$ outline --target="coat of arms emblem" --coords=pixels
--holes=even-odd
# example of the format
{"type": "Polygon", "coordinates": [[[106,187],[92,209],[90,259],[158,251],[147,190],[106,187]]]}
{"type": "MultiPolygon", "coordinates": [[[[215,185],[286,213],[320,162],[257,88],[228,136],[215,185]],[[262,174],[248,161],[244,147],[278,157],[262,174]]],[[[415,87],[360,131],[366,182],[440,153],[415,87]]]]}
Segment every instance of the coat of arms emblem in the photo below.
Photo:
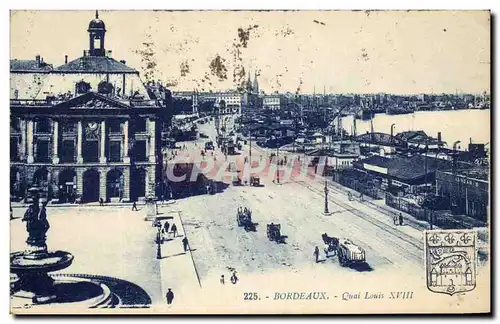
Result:
{"type": "Polygon", "coordinates": [[[428,289],[434,292],[452,295],[457,293],[461,293],[473,290],[476,285],[476,232],[472,230],[432,230],[425,232],[426,264],[426,269],[427,285],[428,289]]]}

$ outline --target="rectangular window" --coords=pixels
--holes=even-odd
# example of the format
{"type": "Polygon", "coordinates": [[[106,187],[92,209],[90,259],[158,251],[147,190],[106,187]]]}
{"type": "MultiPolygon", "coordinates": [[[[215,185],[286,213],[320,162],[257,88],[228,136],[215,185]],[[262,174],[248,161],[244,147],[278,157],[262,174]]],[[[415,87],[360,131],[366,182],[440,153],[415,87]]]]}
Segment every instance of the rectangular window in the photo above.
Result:
{"type": "Polygon", "coordinates": [[[144,118],[136,118],[135,121],[135,128],[136,132],[146,132],[146,119],[144,118]]]}
{"type": "Polygon", "coordinates": [[[85,141],[83,144],[82,150],[84,162],[98,162],[99,158],[99,142],[97,141],[85,141]]]}
{"type": "Polygon", "coordinates": [[[65,122],[61,124],[62,132],[62,133],[67,134],[69,133],[70,134],[76,133],[76,126],[74,122],[65,122]]]}
{"type": "Polygon", "coordinates": [[[11,132],[20,132],[20,119],[16,117],[11,117],[11,122],[10,124],[11,128],[11,132]]]}
{"type": "Polygon", "coordinates": [[[65,162],[67,163],[71,162],[75,162],[75,141],[73,140],[63,140],[62,142],[62,146],[59,153],[61,161],[61,162],[65,162]]]}
{"type": "Polygon", "coordinates": [[[121,142],[119,141],[110,141],[109,144],[109,161],[112,162],[120,162],[121,160],[121,142]]]}
{"type": "Polygon", "coordinates": [[[36,162],[49,162],[49,156],[50,158],[49,152],[50,146],[50,142],[46,140],[39,140],[37,141],[36,150],[36,159],[35,157],[36,162]]]}
{"type": "Polygon", "coordinates": [[[108,121],[109,125],[109,132],[112,133],[121,133],[121,122],[118,120],[110,120],[108,121]]]}
{"type": "Polygon", "coordinates": [[[134,146],[134,156],[136,161],[147,161],[146,156],[147,158],[146,149],[146,141],[136,141],[135,145],[134,146]]]}
{"type": "Polygon", "coordinates": [[[49,119],[45,118],[44,118],[36,121],[36,132],[39,133],[50,133],[51,131],[51,124],[49,119]]]}
{"type": "Polygon", "coordinates": [[[10,160],[13,161],[17,161],[19,160],[18,153],[18,138],[16,137],[11,137],[10,140],[10,160]]]}

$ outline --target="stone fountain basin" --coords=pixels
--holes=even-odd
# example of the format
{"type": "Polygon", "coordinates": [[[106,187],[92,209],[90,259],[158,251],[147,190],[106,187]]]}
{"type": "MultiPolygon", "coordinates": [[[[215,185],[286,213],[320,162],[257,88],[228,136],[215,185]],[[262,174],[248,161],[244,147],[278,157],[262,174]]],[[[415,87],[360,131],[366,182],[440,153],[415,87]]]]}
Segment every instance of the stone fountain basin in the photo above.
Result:
{"type": "Polygon", "coordinates": [[[68,252],[62,251],[51,251],[34,258],[26,252],[15,252],[10,254],[10,273],[23,274],[58,271],[69,267],[72,263],[74,256],[68,252]]]}

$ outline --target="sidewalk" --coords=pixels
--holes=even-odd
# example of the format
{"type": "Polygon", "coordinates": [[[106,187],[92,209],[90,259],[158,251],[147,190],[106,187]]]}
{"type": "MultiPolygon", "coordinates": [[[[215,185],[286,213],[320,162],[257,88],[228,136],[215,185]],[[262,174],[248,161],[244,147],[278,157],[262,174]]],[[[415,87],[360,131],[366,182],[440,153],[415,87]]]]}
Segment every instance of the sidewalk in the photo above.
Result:
{"type": "MultiPolygon", "coordinates": [[[[173,305],[182,300],[192,299],[192,296],[200,292],[201,287],[190,249],[190,245],[187,252],[184,251],[182,241],[185,236],[184,229],[181,218],[181,211],[177,210],[175,204],[163,205],[158,205],[159,211],[165,213],[160,216],[162,228],[167,220],[171,228],[174,223],[177,227],[177,235],[174,239],[171,232],[167,235],[167,240],[161,244],[161,258],[160,262],[161,288],[163,299],[166,306],[166,293],[170,287],[175,295],[173,305]]],[[[192,239],[188,237],[188,240],[192,239]]]]}

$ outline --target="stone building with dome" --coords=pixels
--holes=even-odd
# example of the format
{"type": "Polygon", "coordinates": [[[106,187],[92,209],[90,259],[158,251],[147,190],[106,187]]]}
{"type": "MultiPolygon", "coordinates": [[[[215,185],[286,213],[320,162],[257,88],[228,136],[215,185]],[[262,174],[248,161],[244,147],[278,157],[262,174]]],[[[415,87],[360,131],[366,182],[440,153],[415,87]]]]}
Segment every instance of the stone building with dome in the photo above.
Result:
{"type": "Polygon", "coordinates": [[[44,62],[40,55],[34,60],[23,60],[11,59],[10,64],[10,186],[12,199],[22,200],[28,196],[29,189],[35,187],[41,189],[43,197],[54,203],[105,201],[133,201],[155,194],[161,174],[161,117],[165,104],[161,98],[151,96],[136,70],[126,65],[126,61],[116,61],[105,47],[106,26],[96,10],[96,17],[88,24],[89,46],[79,58],[69,61],[66,55],[65,65],[56,67],[44,62]]]}

